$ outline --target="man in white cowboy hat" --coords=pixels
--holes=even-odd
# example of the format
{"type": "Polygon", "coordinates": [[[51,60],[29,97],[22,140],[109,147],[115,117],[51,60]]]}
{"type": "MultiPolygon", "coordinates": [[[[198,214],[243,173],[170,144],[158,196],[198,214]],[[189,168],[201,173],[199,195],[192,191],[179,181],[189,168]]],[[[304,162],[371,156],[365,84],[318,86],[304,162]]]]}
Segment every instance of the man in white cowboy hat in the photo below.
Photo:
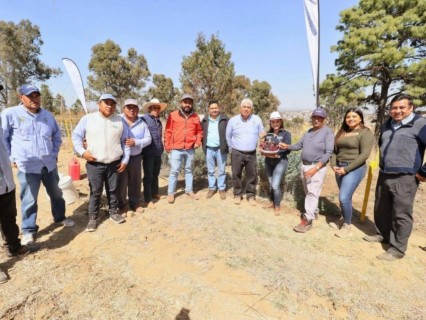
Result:
{"type": "Polygon", "coordinates": [[[118,198],[119,208],[123,216],[127,216],[125,210],[127,194],[129,199],[129,206],[131,210],[138,213],[142,213],[144,211],[140,204],[141,190],[142,162],[141,164],[142,157],[141,153],[144,147],[145,147],[151,143],[151,135],[145,122],[139,114],[139,105],[135,99],[126,99],[122,111],[123,111],[122,118],[124,126],[129,128],[129,136],[125,142],[126,146],[130,147],[130,158],[125,170],[119,174],[118,181],[118,198]]]}
{"type": "Polygon", "coordinates": [[[171,112],[167,120],[165,134],[165,149],[170,155],[169,159],[171,167],[169,178],[168,195],[168,203],[174,203],[175,199],[175,194],[178,176],[183,163],[185,167],[185,194],[196,201],[200,198],[193,191],[193,161],[196,148],[200,148],[203,133],[199,117],[193,110],[193,97],[189,94],[185,93],[181,98],[181,105],[178,110],[171,112]]]}
{"type": "Polygon", "coordinates": [[[143,190],[145,202],[148,208],[154,209],[155,207],[153,200],[160,200],[159,187],[159,176],[161,168],[161,158],[164,148],[162,137],[163,135],[163,127],[160,118],[160,114],[164,111],[168,104],[160,103],[159,99],[154,98],[144,104],[143,107],[144,114],[142,117],[146,123],[152,138],[151,143],[145,147],[142,151],[144,176],[143,177],[143,190]]]}
{"type": "Polygon", "coordinates": [[[88,212],[89,214],[89,221],[85,231],[92,232],[97,229],[99,221],[99,216],[100,202],[104,184],[105,184],[109,208],[109,212],[110,220],[118,224],[125,222],[125,219],[118,213],[118,174],[124,171],[129,161],[130,153],[130,147],[125,144],[126,140],[130,135],[128,127],[124,125],[121,117],[115,114],[117,102],[113,95],[109,94],[102,94],[99,99],[98,103],[99,111],[83,116],[72,133],[72,140],[75,151],[87,160],[86,165],[87,174],[90,186],[90,195],[88,212]],[[83,145],[84,138],[86,139],[87,149],[83,145]]]}

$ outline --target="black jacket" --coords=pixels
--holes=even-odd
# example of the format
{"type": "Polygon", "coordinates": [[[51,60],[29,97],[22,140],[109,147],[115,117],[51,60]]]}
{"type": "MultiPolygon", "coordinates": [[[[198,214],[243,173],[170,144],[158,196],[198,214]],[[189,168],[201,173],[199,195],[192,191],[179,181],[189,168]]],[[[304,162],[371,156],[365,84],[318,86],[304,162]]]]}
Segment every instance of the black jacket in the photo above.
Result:
{"type": "MultiPolygon", "coordinates": [[[[223,114],[220,114],[219,117],[220,117],[218,126],[219,130],[219,134],[220,146],[219,146],[221,153],[228,153],[228,146],[226,140],[226,128],[229,120],[227,116],[223,114]]],[[[201,124],[203,131],[203,137],[202,144],[204,153],[206,154],[208,129],[209,121],[209,116],[207,115],[206,114],[201,122],[201,124]]]]}

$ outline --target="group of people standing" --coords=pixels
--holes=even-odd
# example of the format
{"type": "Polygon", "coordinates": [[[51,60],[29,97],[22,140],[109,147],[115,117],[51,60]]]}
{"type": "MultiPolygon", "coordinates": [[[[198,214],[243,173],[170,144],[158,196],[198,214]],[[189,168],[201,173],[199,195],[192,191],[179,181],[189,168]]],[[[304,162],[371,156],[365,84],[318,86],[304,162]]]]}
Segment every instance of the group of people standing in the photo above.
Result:
{"type": "MultiPolygon", "coordinates": [[[[413,225],[413,202],[420,182],[426,181],[426,164],[424,164],[424,156],[426,145],[426,119],[414,113],[414,106],[412,97],[406,94],[400,94],[393,97],[390,104],[389,117],[380,130],[379,143],[379,174],[376,187],[374,213],[376,235],[362,237],[369,242],[380,242],[388,244],[387,251],[376,257],[381,260],[393,261],[404,257],[413,225]]],[[[341,127],[336,135],[323,123],[327,115],[324,109],[315,109],[311,116],[312,128],[308,130],[296,144],[280,142],[279,147],[283,150],[301,150],[301,177],[305,191],[304,213],[302,213],[300,222],[293,230],[303,234],[311,229],[318,209],[318,202],[326,171],[326,165],[329,161],[339,188],[339,201],[343,218],[337,223],[331,221],[330,226],[338,230],[335,235],[341,238],[348,238],[352,236],[352,198],[367,170],[366,163],[374,143],[374,135],[365,125],[362,111],[356,108],[350,108],[345,113],[341,127]]]]}
{"type": "MultiPolygon", "coordinates": [[[[374,143],[373,133],[365,126],[362,112],[354,107],[347,110],[340,129],[335,136],[330,128],[325,125],[326,111],[320,108],[314,110],[311,116],[311,127],[296,144],[291,144],[291,135],[284,127],[284,120],[277,111],[270,115],[268,133],[264,129],[261,118],[253,113],[253,101],[244,98],[240,105],[240,113],[230,119],[222,113],[219,102],[215,100],[209,103],[207,114],[202,119],[193,111],[194,97],[185,93],[181,98],[179,109],[171,112],[168,116],[164,132],[160,117],[167,105],[154,98],[142,106],[144,114],[140,115],[140,107],[135,99],[126,99],[120,116],[116,114],[117,100],[110,94],[101,94],[98,103],[98,111],[82,117],[72,133],[72,140],[76,153],[86,160],[86,168],[90,191],[87,231],[92,232],[98,228],[101,196],[105,185],[110,220],[119,224],[125,222],[127,207],[138,214],[144,211],[141,201],[142,182],[145,206],[155,210],[155,203],[161,196],[159,190],[159,177],[164,149],[169,154],[170,170],[167,199],[170,204],[175,202],[177,180],[182,165],[185,173],[185,194],[189,199],[198,200],[199,196],[193,191],[193,164],[195,149],[202,147],[206,157],[208,189],[206,199],[211,199],[218,192],[221,200],[226,200],[226,166],[228,153],[231,157],[234,204],[241,205],[244,191],[249,204],[256,206],[257,166],[258,140],[266,139],[277,146],[274,152],[261,149],[259,153],[265,157],[265,167],[270,187],[269,201],[263,208],[273,210],[276,215],[280,215],[282,196],[281,184],[287,168],[289,151],[301,150],[301,177],[305,193],[304,211],[294,231],[304,233],[311,229],[318,211],[318,202],[328,163],[334,172],[338,186],[342,220],[329,226],[337,229],[336,236],[343,238],[352,237],[352,196],[366,173],[366,163],[374,143]],[[243,186],[243,172],[245,172],[245,186],[243,186]]],[[[59,149],[62,141],[60,129],[53,115],[41,107],[40,89],[31,85],[23,85],[18,90],[21,104],[1,112],[0,149],[0,214],[1,232],[8,255],[21,255],[38,250],[40,246],[35,243],[38,227],[36,223],[38,191],[42,182],[50,198],[53,221],[66,227],[73,227],[76,223],[65,216],[65,202],[58,184],[59,180],[57,165],[59,149]],[[18,237],[19,229],[16,223],[17,212],[11,163],[17,167],[21,190],[22,242],[18,237]]],[[[413,112],[413,100],[409,95],[401,94],[393,98],[390,105],[390,118],[382,127],[379,139],[380,155],[380,167],[376,190],[374,216],[377,234],[363,237],[366,241],[389,243],[389,248],[377,258],[390,261],[402,258],[405,254],[413,223],[413,203],[419,182],[426,181],[426,167],[423,163],[426,143],[426,120],[413,112]]],[[[7,280],[7,276],[0,271],[0,283],[7,280]]]]}

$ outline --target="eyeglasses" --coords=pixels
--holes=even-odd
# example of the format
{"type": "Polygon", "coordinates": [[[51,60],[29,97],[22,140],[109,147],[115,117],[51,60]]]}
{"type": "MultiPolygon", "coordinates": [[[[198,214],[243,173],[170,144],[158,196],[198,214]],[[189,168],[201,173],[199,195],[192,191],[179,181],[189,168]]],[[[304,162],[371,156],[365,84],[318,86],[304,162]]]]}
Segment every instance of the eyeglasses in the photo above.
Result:
{"type": "Polygon", "coordinates": [[[156,110],[161,110],[161,106],[151,106],[151,109],[156,110]]]}

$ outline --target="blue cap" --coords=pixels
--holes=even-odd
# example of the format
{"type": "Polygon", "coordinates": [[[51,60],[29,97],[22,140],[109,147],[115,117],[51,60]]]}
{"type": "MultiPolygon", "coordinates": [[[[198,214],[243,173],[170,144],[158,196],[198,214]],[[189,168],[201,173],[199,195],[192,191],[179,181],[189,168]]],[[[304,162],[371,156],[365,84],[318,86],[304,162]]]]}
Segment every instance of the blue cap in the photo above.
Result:
{"type": "Polygon", "coordinates": [[[38,88],[32,85],[24,84],[26,85],[22,85],[18,90],[18,92],[20,95],[24,95],[27,96],[32,94],[30,93],[36,92],[40,94],[40,92],[38,88]]]}
{"type": "Polygon", "coordinates": [[[326,111],[322,108],[318,108],[316,109],[312,112],[311,117],[318,116],[324,118],[328,117],[327,116],[327,115],[326,111]]]}
{"type": "Polygon", "coordinates": [[[110,99],[114,101],[116,104],[117,102],[113,95],[105,93],[101,95],[98,101],[110,99]]]}

